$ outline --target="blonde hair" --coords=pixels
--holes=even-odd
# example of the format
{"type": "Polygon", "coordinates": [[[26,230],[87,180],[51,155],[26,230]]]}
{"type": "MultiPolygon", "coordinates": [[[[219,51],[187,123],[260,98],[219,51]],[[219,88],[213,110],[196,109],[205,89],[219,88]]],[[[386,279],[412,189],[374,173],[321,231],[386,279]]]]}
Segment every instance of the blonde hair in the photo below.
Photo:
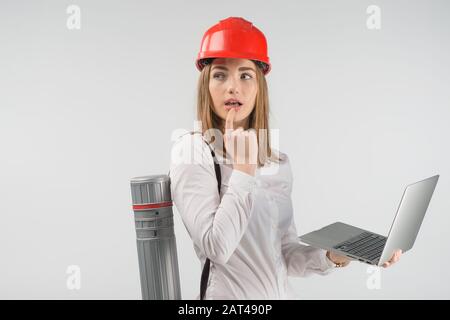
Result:
{"type": "MultiPolygon", "coordinates": [[[[256,130],[258,145],[258,167],[261,167],[270,161],[280,162],[280,158],[272,152],[270,141],[269,118],[269,104],[267,83],[264,74],[258,66],[256,68],[256,77],[258,89],[256,95],[255,106],[249,116],[249,122],[248,127],[256,130]]],[[[224,135],[224,125],[225,121],[220,118],[214,111],[212,98],[209,91],[209,87],[211,63],[208,63],[201,71],[198,82],[197,95],[197,120],[202,122],[202,133],[209,140],[208,134],[212,129],[219,129],[224,135]]],[[[224,144],[222,150],[226,150],[224,144]]]]}

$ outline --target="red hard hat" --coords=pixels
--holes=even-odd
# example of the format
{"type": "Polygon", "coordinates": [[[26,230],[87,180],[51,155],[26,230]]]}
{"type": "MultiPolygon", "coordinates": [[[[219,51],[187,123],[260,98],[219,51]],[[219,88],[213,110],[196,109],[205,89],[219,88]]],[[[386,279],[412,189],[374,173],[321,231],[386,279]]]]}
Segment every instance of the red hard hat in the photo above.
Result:
{"type": "Polygon", "coordinates": [[[206,64],[209,58],[242,58],[256,61],[265,75],[270,71],[271,67],[267,53],[267,43],[264,34],[250,22],[240,17],[230,17],[221,21],[207,30],[204,35],[201,44],[200,51],[197,56],[196,63],[197,68],[201,71],[206,64]]]}

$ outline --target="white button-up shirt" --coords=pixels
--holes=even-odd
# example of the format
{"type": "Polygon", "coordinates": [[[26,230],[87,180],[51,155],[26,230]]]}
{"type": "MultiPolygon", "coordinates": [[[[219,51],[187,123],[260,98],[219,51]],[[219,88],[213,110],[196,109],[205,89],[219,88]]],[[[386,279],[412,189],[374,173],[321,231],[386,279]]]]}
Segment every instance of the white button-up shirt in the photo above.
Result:
{"type": "Polygon", "coordinates": [[[201,262],[201,272],[207,256],[211,261],[209,279],[205,299],[296,299],[288,282],[288,276],[303,277],[314,273],[327,275],[335,266],[326,256],[326,251],[299,243],[295,225],[291,198],[292,184],[292,174],[289,160],[286,154],[274,150],[282,159],[281,163],[272,162],[261,168],[257,168],[255,177],[234,169],[231,164],[224,163],[221,149],[211,143],[220,165],[222,179],[220,197],[218,191],[213,159],[209,148],[200,133],[195,135],[186,134],[181,136],[172,147],[170,172],[172,199],[193,242],[195,251],[201,262]]]}

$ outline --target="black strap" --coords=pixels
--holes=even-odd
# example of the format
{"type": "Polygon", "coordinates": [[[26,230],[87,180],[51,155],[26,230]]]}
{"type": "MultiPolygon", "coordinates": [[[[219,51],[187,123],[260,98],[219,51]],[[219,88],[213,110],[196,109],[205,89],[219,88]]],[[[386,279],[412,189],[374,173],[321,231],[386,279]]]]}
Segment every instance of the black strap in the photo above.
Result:
{"type": "MultiPolygon", "coordinates": [[[[206,292],[209,275],[210,267],[210,259],[208,258],[207,257],[202,271],[201,277],[200,292],[200,300],[204,300],[204,297],[206,292]]],[[[215,154],[211,147],[210,146],[211,153],[214,160],[214,164],[216,177],[217,178],[218,186],[219,197],[220,197],[221,177],[220,167],[218,162],[215,156],[215,154]]]]}

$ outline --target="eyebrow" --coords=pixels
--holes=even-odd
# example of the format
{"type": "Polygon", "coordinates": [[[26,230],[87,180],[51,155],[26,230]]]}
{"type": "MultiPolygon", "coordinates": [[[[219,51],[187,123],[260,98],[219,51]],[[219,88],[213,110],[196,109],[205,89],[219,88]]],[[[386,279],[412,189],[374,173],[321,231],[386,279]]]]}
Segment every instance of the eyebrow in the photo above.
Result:
{"type": "MultiPolygon", "coordinates": [[[[241,67],[237,70],[242,71],[250,70],[252,71],[256,73],[256,72],[253,68],[249,67],[241,67]]],[[[223,66],[219,66],[215,65],[217,66],[213,66],[212,70],[215,69],[219,69],[223,70],[228,71],[228,68],[223,66]]]]}

